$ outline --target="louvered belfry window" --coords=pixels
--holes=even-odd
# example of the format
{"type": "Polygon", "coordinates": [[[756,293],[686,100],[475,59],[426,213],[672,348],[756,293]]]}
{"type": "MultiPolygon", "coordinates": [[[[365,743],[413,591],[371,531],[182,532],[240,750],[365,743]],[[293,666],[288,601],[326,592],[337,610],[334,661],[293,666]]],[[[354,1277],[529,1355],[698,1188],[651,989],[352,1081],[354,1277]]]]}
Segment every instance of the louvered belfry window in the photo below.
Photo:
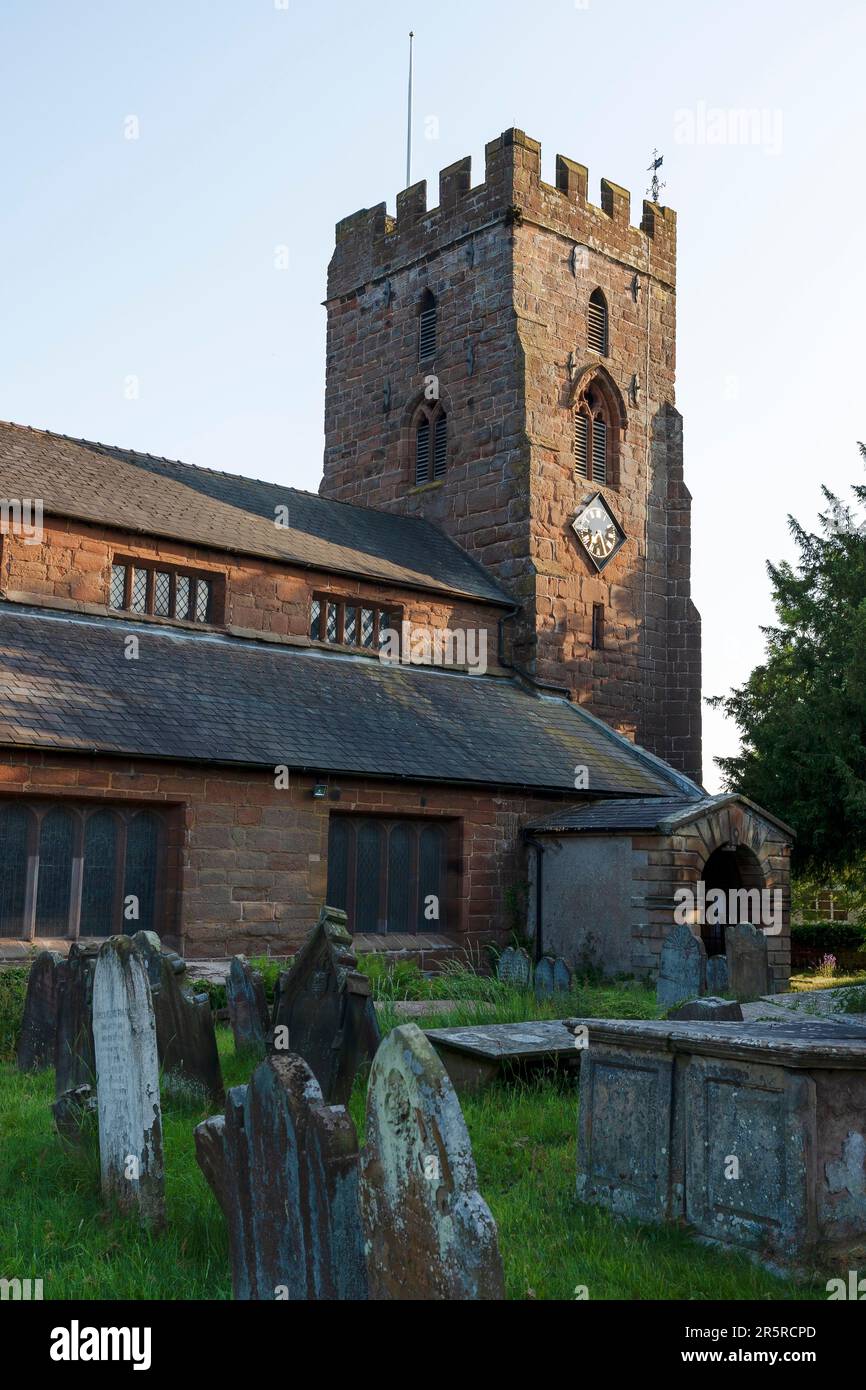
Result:
{"type": "Polygon", "coordinates": [[[606,302],[601,290],[595,290],[591,296],[589,301],[587,322],[588,340],[588,345],[591,350],[603,355],[608,353],[608,314],[606,302]]]}
{"type": "Polygon", "coordinates": [[[435,356],[437,348],[437,310],[435,296],[429,291],[425,291],[421,301],[421,309],[419,317],[419,362],[431,359],[435,356]]]}
{"type": "Polygon", "coordinates": [[[419,486],[444,478],[447,470],[448,432],[447,417],[439,402],[431,409],[425,406],[422,413],[417,420],[415,438],[415,485],[419,486]]]}
{"type": "Polygon", "coordinates": [[[589,421],[587,416],[581,408],[574,411],[574,448],[575,470],[576,475],[583,478],[589,478],[589,421]]]}
{"type": "Polygon", "coordinates": [[[592,473],[593,481],[606,484],[607,480],[607,427],[605,421],[599,417],[595,417],[592,424],[592,473]]]}

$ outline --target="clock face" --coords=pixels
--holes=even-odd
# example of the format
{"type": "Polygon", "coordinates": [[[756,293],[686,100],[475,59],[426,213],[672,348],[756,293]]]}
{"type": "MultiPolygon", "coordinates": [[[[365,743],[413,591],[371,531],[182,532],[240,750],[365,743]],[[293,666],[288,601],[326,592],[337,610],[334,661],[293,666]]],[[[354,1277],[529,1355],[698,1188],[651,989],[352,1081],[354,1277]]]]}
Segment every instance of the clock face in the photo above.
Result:
{"type": "Polygon", "coordinates": [[[573,528],[578,537],[597,569],[601,570],[621,546],[626,538],[624,532],[609,510],[601,494],[597,492],[578,513],[573,522],[573,528]]]}

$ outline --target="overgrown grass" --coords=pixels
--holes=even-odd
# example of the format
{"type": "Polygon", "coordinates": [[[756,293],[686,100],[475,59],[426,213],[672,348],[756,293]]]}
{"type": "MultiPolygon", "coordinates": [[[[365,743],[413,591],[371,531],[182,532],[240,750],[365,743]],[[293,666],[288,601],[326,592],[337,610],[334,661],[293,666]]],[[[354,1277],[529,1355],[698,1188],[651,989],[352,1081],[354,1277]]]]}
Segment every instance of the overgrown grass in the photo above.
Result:
{"type": "Polygon", "coordinates": [[[866,970],[840,970],[832,975],[822,974],[816,969],[800,972],[790,977],[789,988],[791,992],[805,992],[835,988],[848,985],[857,985],[866,986],[866,970]]]}
{"type": "MultiPolygon", "coordinates": [[[[823,1278],[811,1287],[776,1278],[746,1258],[699,1246],[683,1231],[620,1222],[603,1210],[578,1204],[574,1199],[577,1098],[573,1077],[497,1085],[462,1102],[478,1168],[480,1188],[497,1219],[509,1299],[572,1299],[578,1286],[586,1286],[591,1299],[720,1299],[824,1297],[823,1278]]],[[[227,1238],[223,1217],[194,1160],[193,1129],[206,1112],[190,1099],[165,1099],[163,1110],[168,1230],[154,1239],[102,1208],[96,1150],[82,1155],[62,1144],[52,1126],[53,1073],[24,1076],[2,1063],[0,1075],[0,1277],[43,1278],[46,1299],[225,1299],[231,1296],[227,1238]]],[[[467,1003],[419,1023],[434,1026],[562,1016],[570,1011],[588,1016],[653,1017],[656,1002],[649,991],[586,985],[544,1004],[514,990],[485,1003],[481,1014],[469,1012],[467,1003]]],[[[250,1076],[251,1060],[235,1056],[229,1030],[221,1027],[218,1036],[226,1086],[241,1084],[250,1076]]],[[[365,1078],[358,1079],[349,1107],[363,1135],[365,1078]]],[[[379,1014],[384,1033],[398,1021],[390,1004],[379,1014]]]]}

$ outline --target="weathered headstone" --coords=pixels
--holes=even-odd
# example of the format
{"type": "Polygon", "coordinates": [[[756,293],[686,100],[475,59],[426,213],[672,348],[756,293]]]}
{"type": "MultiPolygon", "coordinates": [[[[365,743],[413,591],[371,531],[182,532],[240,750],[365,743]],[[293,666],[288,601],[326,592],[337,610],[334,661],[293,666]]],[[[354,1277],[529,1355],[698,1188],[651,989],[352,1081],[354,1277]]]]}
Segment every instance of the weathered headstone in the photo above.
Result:
{"type": "Polygon", "coordinates": [[[764,931],[749,924],[733,924],[726,927],[726,951],[729,981],[729,992],[737,999],[745,1001],[758,999],[769,992],[768,943],[764,931]]]}
{"type": "Polygon", "coordinates": [[[359,1156],[356,1130],[344,1106],[327,1106],[311,1070],[300,1057],[272,1055],[257,1068],[248,1086],[229,1091],[226,1116],[212,1117],[195,1130],[197,1159],[225,1214],[229,1225],[234,1297],[238,1299],[279,1300],[363,1300],[367,1295],[358,1195],[359,1156]]]}
{"type": "Polygon", "coordinates": [[[232,960],[226,983],[228,1009],[236,1051],[263,1054],[266,1048],[267,1035],[270,1022],[264,984],[261,974],[250,966],[243,956],[235,956],[232,960]]]}
{"type": "Polygon", "coordinates": [[[55,1052],[55,1094],[57,1098],[82,1085],[95,1085],[95,1071],[92,1020],[92,995],[94,974],[101,943],[82,944],[75,942],[71,945],[60,984],[55,1052]]]}
{"type": "Polygon", "coordinates": [[[668,933],[662,945],[657,991],[657,1001],[660,1006],[670,1006],[704,994],[706,989],[706,952],[702,941],[684,924],[675,924],[668,933]]]}
{"type": "Polygon", "coordinates": [[[17,1065],[21,1071],[39,1071],[54,1065],[60,987],[66,966],[65,958],[57,952],[42,951],[35,958],[30,970],[17,1052],[17,1065]]]}
{"type": "Polygon", "coordinates": [[[720,996],[728,993],[729,984],[727,958],[724,954],[708,957],[706,965],[706,981],[708,994],[715,996],[720,996]]]}
{"type": "Polygon", "coordinates": [[[565,960],[558,956],[554,962],[553,983],[554,992],[566,992],[570,991],[572,983],[572,973],[565,960]]]}
{"type": "Polygon", "coordinates": [[[534,975],[534,986],[536,999],[542,1000],[552,997],[554,990],[554,960],[549,957],[544,957],[536,963],[534,975]]]}
{"type": "Polygon", "coordinates": [[[275,998],[270,1048],[277,1052],[292,1052],[304,1058],[318,1082],[328,1104],[347,1104],[358,1068],[375,1055],[380,1037],[368,979],[358,971],[344,912],[327,907],[322,910],[318,924],[296,956],[292,969],[280,976],[275,998]]]}
{"type": "Polygon", "coordinates": [[[527,952],[522,948],[518,948],[515,952],[513,966],[512,983],[521,988],[528,988],[532,977],[532,966],[527,952]]]}
{"type": "Polygon", "coordinates": [[[182,985],[184,961],[162,950],[158,935],[141,930],[132,939],[146,965],[155,1014],[159,1061],[165,1077],[174,1082],[177,1078],[213,1099],[222,1099],[223,1085],[212,1012],[208,995],[196,996],[182,985]]]}
{"type": "Polygon", "coordinates": [[[513,983],[514,975],[514,960],[516,952],[514,947],[509,946],[502,951],[497,962],[497,977],[500,982],[507,984],[513,983]]]}
{"type": "Polygon", "coordinates": [[[709,996],[692,1000],[669,1011],[666,1017],[673,1021],[720,1022],[735,1022],[744,1020],[742,1010],[738,1002],[709,996]]]}
{"type": "Polygon", "coordinates": [[[161,1116],[155,1018],[145,962],[129,937],[110,937],[99,950],[93,985],[93,1032],[96,1070],[100,1155],[103,1196],[117,1201],[122,1211],[136,1213],[145,1226],[158,1229],[164,1222],[164,1185],[161,1116]]]}
{"type": "Polygon", "coordinates": [[[361,1204],[371,1298],[379,1300],[467,1300],[504,1298],[503,1274],[494,1219],[479,1192],[470,1140],[454,1087],[430,1043],[414,1024],[395,1028],[380,1046],[372,1067],[367,1097],[366,1144],[362,1157],[361,1204]]]}

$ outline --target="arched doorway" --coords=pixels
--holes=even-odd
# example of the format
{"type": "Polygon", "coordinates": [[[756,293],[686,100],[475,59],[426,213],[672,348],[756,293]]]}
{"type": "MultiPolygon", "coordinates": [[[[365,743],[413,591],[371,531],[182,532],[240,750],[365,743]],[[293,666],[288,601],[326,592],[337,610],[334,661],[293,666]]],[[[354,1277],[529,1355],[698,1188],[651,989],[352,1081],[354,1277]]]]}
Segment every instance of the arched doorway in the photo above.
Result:
{"type": "MultiPolygon", "coordinates": [[[[702,876],[706,896],[714,889],[721,889],[726,895],[726,901],[730,904],[729,891],[742,889],[762,891],[765,883],[763,870],[757,857],[751,849],[745,846],[726,845],[715,850],[706,861],[702,876]]],[[[725,950],[725,922],[708,922],[704,920],[701,925],[701,934],[708,957],[723,954],[725,950]]],[[[760,898],[758,898],[758,911],[752,914],[755,918],[755,925],[760,925],[760,898]]],[[[739,920],[744,921],[750,919],[740,913],[739,920]]],[[[733,915],[728,915],[726,921],[736,920],[733,915]]]]}

